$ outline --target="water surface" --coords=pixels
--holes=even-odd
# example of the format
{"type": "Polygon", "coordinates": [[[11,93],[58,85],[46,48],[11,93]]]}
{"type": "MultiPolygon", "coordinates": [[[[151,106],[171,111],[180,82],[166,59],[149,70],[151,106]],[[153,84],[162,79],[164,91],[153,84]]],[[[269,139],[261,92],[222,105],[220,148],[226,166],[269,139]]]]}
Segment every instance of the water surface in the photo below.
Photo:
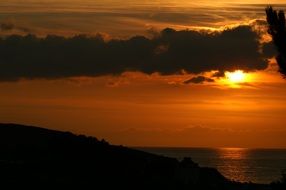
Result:
{"type": "Polygon", "coordinates": [[[286,149],[256,149],[234,148],[139,148],[142,150],[153,153],[181,159],[185,157],[191,157],[194,161],[198,163],[202,166],[213,167],[217,168],[224,176],[230,179],[245,182],[265,183],[269,183],[276,180],[280,178],[281,174],[281,171],[286,169],[286,149]]]}

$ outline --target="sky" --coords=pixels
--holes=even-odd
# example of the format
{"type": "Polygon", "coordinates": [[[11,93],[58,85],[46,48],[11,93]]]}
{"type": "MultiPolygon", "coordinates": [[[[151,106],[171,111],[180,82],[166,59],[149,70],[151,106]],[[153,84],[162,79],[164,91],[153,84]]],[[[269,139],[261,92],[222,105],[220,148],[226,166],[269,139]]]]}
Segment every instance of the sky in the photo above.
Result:
{"type": "Polygon", "coordinates": [[[265,1],[197,1],[174,0],[156,1],[146,0],[142,1],[96,0],[3,0],[0,5],[0,123],[17,123],[37,126],[89,135],[103,138],[112,143],[130,146],[213,147],[282,148],[286,148],[285,114],[286,110],[286,80],[279,74],[275,58],[276,51],[267,32],[267,26],[265,21],[264,8],[270,4],[279,9],[286,9],[286,4],[279,0],[265,1]]]}

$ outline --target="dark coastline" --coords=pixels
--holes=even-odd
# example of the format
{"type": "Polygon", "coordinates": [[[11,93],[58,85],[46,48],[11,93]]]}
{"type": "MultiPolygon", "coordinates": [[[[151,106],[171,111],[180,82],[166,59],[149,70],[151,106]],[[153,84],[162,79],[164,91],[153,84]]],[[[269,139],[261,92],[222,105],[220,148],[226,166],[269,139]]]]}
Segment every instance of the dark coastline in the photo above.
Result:
{"type": "Polygon", "coordinates": [[[215,168],[223,175],[227,178],[235,181],[246,182],[250,182],[262,184],[268,184],[281,178],[282,173],[286,167],[286,148],[253,148],[249,147],[245,148],[239,147],[171,147],[153,147],[130,147],[132,148],[159,155],[176,158],[180,161],[185,157],[191,157],[193,161],[204,167],[210,167],[215,168]]]}
{"type": "Polygon", "coordinates": [[[106,189],[110,188],[137,189],[198,189],[237,190],[248,189],[252,190],[281,189],[285,189],[285,184],[281,183],[264,184],[242,183],[228,180],[214,168],[200,167],[189,158],[179,161],[176,159],[157,155],[121,146],[111,145],[105,141],[82,135],[77,135],[67,132],[62,132],[35,127],[12,124],[0,124],[0,149],[1,153],[0,162],[0,181],[2,186],[8,186],[11,188],[20,188],[27,187],[31,188],[48,189],[60,187],[69,188],[87,189],[100,187],[106,189]]]}

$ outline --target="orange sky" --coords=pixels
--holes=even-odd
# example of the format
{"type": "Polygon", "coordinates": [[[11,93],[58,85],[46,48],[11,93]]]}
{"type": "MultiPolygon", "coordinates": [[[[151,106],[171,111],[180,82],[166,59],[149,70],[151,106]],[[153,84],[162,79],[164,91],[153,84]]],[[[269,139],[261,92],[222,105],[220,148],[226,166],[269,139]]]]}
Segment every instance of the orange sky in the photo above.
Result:
{"type": "Polygon", "coordinates": [[[256,79],[261,81],[253,83],[251,87],[232,88],[218,82],[211,85],[203,84],[183,85],[179,83],[171,83],[171,78],[146,76],[142,75],[113,78],[107,77],[66,80],[55,80],[49,81],[41,80],[0,83],[1,100],[0,117],[1,122],[12,122],[36,125],[55,129],[66,130],[92,135],[107,139],[113,143],[120,144],[142,146],[193,146],[222,147],[226,146],[237,147],[285,147],[286,143],[285,136],[286,132],[284,121],[286,106],[286,84],[284,80],[277,74],[257,74],[256,79]]]}
{"type": "MultiPolygon", "coordinates": [[[[187,84],[183,82],[198,75],[191,74],[174,74],[162,76],[156,73],[149,75],[138,72],[129,72],[116,76],[80,77],[76,76],[56,79],[26,79],[18,81],[0,81],[0,122],[7,123],[16,123],[33,125],[85,134],[107,139],[111,143],[133,146],[238,147],[286,148],[286,130],[285,125],[286,101],[286,82],[278,72],[275,61],[265,70],[246,73],[246,78],[240,83],[231,83],[227,77],[215,78],[215,82],[193,83],[187,84]]],[[[159,1],[127,1],[125,6],[120,5],[117,1],[75,1],[70,4],[62,0],[47,9],[46,4],[50,5],[51,1],[45,0],[42,4],[32,0],[24,2],[17,0],[5,0],[4,4],[0,5],[0,23],[13,23],[14,28],[10,30],[1,30],[1,35],[36,33],[39,37],[47,34],[70,35],[85,33],[92,35],[101,32],[107,34],[108,38],[132,36],[136,34],[150,34],[151,29],[157,30],[167,27],[171,27],[178,30],[200,28],[219,29],[227,27],[231,27],[235,24],[248,24],[255,19],[264,19],[263,5],[244,5],[255,3],[280,3],[284,1],[238,1],[227,3],[223,1],[216,4],[210,4],[208,0],[201,3],[185,1],[167,1],[163,3],[159,1]],[[229,5],[221,15],[214,6],[220,7],[224,5],[229,5]],[[209,9],[205,14],[194,17],[204,6],[209,9]],[[195,14],[189,11],[199,10],[195,14]],[[133,9],[132,2],[137,2],[133,9]],[[89,19],[88,12],[94,19],[89,19]],[[239,13],[244,10],[243,14],[239,13]]],[[[210,78],[211,71],[199,74],[210,78]]]]}

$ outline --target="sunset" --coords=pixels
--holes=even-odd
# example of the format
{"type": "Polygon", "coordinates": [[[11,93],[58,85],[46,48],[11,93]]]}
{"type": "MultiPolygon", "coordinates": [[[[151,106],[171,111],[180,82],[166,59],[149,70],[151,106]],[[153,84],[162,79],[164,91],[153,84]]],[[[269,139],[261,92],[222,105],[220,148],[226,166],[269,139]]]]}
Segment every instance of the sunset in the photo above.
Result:
{"type": "Polygon", "coordinates": [[[246,79],[246,74],[241,70],[237,70],[233,72],[230,72],[226,73],[227,79],[228,79],[230,83],[240,83],[245,81],[246,79]]]}
{"type": "Polygon", "coordinates": [[[109,184],[124,188],[136,187],[144,189],[167,187],[171,189],[266,190],[286,189],[286,121],[286,29],[285,20],[286,0],[195,0],[191,1],[183,0],[104,0],[1,0],[0,6],[0,149],[5,156],[0,157],[1,178],[9,184],[30,184],[28,179],[33,178],[32,184],[52,188],[59,184],[68,187],[90,188],[95,184],[109,184]],[[101,172],[92,175],[86,174],[93,170],[101,172]],[[74,171],[70,172],[70,165],[74,165],[74,171]]]}

